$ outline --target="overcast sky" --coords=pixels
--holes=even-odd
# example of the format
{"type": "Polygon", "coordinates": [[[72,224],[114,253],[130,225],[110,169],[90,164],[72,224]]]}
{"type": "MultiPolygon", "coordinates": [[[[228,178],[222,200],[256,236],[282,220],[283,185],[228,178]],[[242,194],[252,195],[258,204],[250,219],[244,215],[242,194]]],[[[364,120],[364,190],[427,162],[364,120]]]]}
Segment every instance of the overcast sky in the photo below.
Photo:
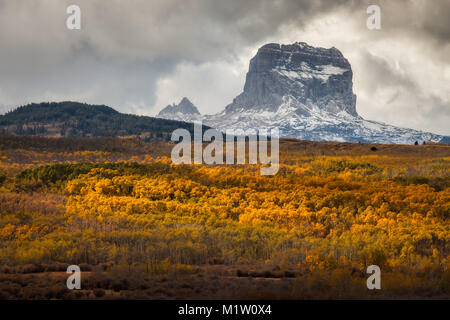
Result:
{"type": "Polygon", "coordinates": [[[314,46],[338,48],[351,63],[354,76],[354,91],[357,96],[357,110],[362,117],[395,125],[450,135],[450,0],[388,0],[384,1],[330,0],[216,0],[134,0],[129,1],[107,0],[0,0],[0,111],[31,102],[73,100],[110,106],[122,112],[153,115],[168,104],[179,101],[186,95],[204,114],[218,113],[242,91],[249,61],[259,47],[269,42],[288,43],[302,41],[314,46]],[[66,25],[66,7],[75,3],[81,7],[81,30],[67,30],[66,25]],[[366,26],[368,4],[378,4],[381,8],[381,30],[368,30],[366,26]]]}

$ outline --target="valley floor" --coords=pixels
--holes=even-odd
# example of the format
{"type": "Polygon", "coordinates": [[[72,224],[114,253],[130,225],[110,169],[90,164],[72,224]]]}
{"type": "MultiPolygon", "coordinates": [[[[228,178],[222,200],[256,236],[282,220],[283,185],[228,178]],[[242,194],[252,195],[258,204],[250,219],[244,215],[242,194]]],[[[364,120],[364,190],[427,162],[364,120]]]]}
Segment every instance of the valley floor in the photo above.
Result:
{"type": "Polygon", "coordinates": [[[68,139],[0,136],[0,299],[9,299],[315,299],[450,298],[450,145],[421,145],[417,146],[297,141],[285,139],[280,142],[280,170],[276,176],[261,176],[258,165],[221,166],[191,165],[173,165],[168,157],[172,146],[164,142],[152,143],[129,139],[97,138],[68,139]],[[67,265],[79,265],[82,271],[82,289],[71,291],[66,288],[67,265]],[[382,290],[367,290],[368,265],[377,265],[381,268],[382,290]]]}

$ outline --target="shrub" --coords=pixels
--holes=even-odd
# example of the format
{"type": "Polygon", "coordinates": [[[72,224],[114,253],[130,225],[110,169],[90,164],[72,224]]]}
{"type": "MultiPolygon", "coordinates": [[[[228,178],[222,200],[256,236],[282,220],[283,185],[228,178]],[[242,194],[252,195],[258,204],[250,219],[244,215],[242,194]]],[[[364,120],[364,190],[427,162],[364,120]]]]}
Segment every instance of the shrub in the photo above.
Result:
{"type": "Polygon", "coordinates": [[[247,271],[243,271],[239,269],[238,268],[236,275],[239,277],[248,277],[249,275],[247,271]]]}
{"type": "Polygon", "coordinates": [[[92,266],[86,263],[81,263],[80,265],[79,263],[80,270],[83,271],[90,271],[92,270],[92,266]]]}
{"type": "Polygon", "coordinates": [[[104,296],[105,294],[105,290],[101,288],[97,288],[93,290],[94,295],[98,298],[100,298],[104,296]]]}

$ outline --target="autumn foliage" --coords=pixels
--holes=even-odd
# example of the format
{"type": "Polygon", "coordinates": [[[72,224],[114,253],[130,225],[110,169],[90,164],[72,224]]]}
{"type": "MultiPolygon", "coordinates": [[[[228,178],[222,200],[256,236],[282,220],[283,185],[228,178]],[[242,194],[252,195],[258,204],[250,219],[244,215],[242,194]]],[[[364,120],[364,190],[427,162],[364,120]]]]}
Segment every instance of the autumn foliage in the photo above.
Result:
{"type": "MultiPolygon", "coordinates": [[[[54,263],[104,265],[106,269],[122,266],[129,271],[144,270],[148,274],[180,273],[191,274],[196,267],[221,265],[239,268],[238,276],[249,276],[267,266],[280,273],[280,277],[291,276],[298,279],[310,292],[308,297],[317,297],[327,290],[314,287],[323,279],[338,297],[356,285],[366,295],[364,274],[367,265],[378,264],[384,272],[383,288],[392,296],[429,294],[448,297],[450,293],[450,157],[444,155],[370,154],[313,155],[289,145],[281,149],[281,167],[276,176],[262,176],[257,165],[221,166],[189,165],[175,165],[167,158],[141,158],[137,161],[67,163],[33,166],[10,174],[5,169],[0,198],[0,264],[12,268],[29,264],[50,264],[54,263]]],[[[439,153],[450,153],[448,146],[439,153]]]]}

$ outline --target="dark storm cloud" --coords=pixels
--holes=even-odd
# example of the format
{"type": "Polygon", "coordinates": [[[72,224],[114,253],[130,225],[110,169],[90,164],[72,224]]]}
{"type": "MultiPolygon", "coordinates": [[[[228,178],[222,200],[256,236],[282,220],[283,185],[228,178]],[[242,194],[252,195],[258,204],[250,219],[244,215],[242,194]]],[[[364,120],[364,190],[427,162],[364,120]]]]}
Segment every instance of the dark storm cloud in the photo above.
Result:
{"type": "Polygon", "coordinates": [[[307,18],[339,5],[339,1],[330,6],[318,1],[261,1],[257,0],[237,1],[84,1],[48,1],[0,0],[0,39],[2,46],[0,57],[2,64],[0,76],[0,85],[3,103],[13,105],[41,99],[74,98],[101,103],[107,103],[124,110],[135,105],[150,105],[154,102],[156,81],[162,76],[170,73],[179,64],[185,62],[199,64],[211,61],[236,59],[243,47],[248,47],[275,32],[279,25],[300,17],[307,18]],[[66,8],[70,3],[81,6],[82,31],[70,31],[65,28],[66,8]]]}
{"type": "Polygon", "coordinates": [[[368,75],[365,79],[366,79],[366,86],[371,88],[374,91],[387,86],[391,87],[394,86],[403,88],[407,90],[417,90],[419,89],[412,79],[403,74],[399,73],[383,59],[379,57],[375,56],[369,52],[361,52],[362,59],[366,62],[364,65],[364,73],[368,75]],[[385,81],[381,81],[382,78],[385,81]]]}
{"type": "MultiPolygon", "coordinates": [[[[194,102],[199,101],[201,111],[211,113],[220,111],[241,89],[251,53],[266,42],[286,38],[296,41],[303,41],[288,35],[307,30],[316,23],[329,20],[336,24],[326,43],[337,47],[350,57],[355,73],[355,86],[363,104],[358,108],[369,115],[376,115],[369,110],[383,107],[371,101],[377,99],[401,106],[390,116],[394,123],[404,124],[400,120],[407,115],[408,94],[418,93],[422,104],[436,105],[435,110],[448,114],[450,97],[442,82],[450,77],[450,2],[445,0],[428,1],[414,0],[382,1],[322,0],[232,0],[222,1],[200,0],[188,1],[162,0],[158,1],[80,0],[0,0],[0,105],[10,107],[32,101],[73,99],[93,103],[104,103],[126,112],[154,113],[166,104],[179,100],[181,95],[188,95],[194,102]],[[82,11],[82,31],[70,31],[65,28],[66,9],[69,4],[78,4],[82,11]],[[366,9],[369,4],[379,4],[382,10],[382,29],[374,32],[366,28],[366,9]],[[430,68],[436,68],[436,79],[427,82],[423,80],[430,68]],[[397,68],[390,60],[403,55],[408,61],[397,63],[397,68]],[[379,49],[386,43],[386,55],[379,49]],[[416,70],[409,70],[418,58],[416,70]],[[398,47],[393,48],[392,43],[399,43],[398,47]],[[348,29],[339,32],[346,24],[348,29]]],[[[432,130],[434,117],[427,108],[421,114],[431,121],[426,128],[420,126],[420,120],[416,127],[432,130]]],[[[442,133],[446,130],[444,125],[438,125],[442,133]]]]}
{"type": "Polygon", "coordinates": [[[449,21],[450,13],[450,2],[446,0],[428,1],[416,1],[411,0],[407,1],[385,1],[380,4],[393,13],[386,15],[387,28],[391,25],[406,33],[415,34],[419,33],[422,36],[427,39],[437,40],[441,46],[447,46],[450,42],[450,25],[449,21]]]}
{"type": "Polygon", "coordinates": [[[427,1],[425,0],[401,0],[399,1],[380,1],[380,5],[383,11],[383,31],[381,34],[385,37],[396,35],[402,37],[407,37],[423,45],[423,49],[436,58],[442,59],[443,61],[450,62],[450,25],[449,21],[450,13],[450,1],[446,0],[427,1]]]}

